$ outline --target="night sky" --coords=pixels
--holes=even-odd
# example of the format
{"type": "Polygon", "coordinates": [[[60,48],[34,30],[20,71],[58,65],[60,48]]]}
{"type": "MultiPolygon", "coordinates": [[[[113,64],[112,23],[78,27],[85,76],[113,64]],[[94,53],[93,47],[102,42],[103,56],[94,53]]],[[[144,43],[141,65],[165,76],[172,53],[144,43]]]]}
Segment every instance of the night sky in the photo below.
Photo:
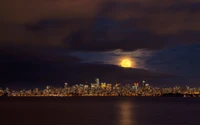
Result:
{"type": "Polygon", "coordinates": [[[200,85],[200,29],[200,0],[1,0],[0,7],[0,86],[6,86],[15,88],[24,87],[28,88],[37,87],[43,87],[47,85],[63,86],[64,82],[71,84],[89,83],[94,82],[94,78],[98,77],[102,82],[111,82],[132,83],[135,81],[147,80],[150,84],[158,86],[185,85],[200,85]],[[120,67],[120,61],[125,58],[130,58],[135,64],[133,68],[124,68],[120,67]]]}

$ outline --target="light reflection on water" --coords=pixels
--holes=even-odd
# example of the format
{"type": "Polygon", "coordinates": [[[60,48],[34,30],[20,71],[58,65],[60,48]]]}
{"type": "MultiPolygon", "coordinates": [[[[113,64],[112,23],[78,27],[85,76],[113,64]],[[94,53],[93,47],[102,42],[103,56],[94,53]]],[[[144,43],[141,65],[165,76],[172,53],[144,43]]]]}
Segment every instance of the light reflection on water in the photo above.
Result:
{"type": "Polygon", "coordinates": [[[132,97],[119,97],[115,98],[111,97],[101,97],[103,98],[91,97],[86,98],[82,97],[72,98],[8,98],[4,98],[0,99],[0,110],[1,112],[0,117],[0,121],[2,125],[12,125],[16,124],[25,125],[39,125],[200,125],[199,117],[200,111],[199,104],[200,106],[200,98],[171,98],[147,97],[149,98],[143,97],[134,98],[132,97]]]}
{"type": "Polygon", "coordinates": [[[132,109],[133,107],[133,105],[130,101],[126,100],[127,101],[123,101],[119,102],[118,107],[119,105],[119,118],[118,116],[119,121],[118,124],[121,125],[132,125],[136,124],[134,122],[134,117],[133,113],[134,113],[132,109]]]}

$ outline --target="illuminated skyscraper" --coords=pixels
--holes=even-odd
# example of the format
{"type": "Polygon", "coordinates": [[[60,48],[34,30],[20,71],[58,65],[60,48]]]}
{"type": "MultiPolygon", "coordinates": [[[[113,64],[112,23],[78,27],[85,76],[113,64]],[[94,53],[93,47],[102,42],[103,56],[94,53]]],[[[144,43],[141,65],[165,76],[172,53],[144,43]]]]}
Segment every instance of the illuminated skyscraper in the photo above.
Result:
{"type": "Polygon", "coordinates": [[[101,88],[105,88],[106,87],[106,83],[101,83],[101,88]]]}
{"type": "Polygon", "coordinates": [[[50,88],[50,86],[46,86],[46,89],[49,90],[50,88]]]}
{"type": "Polygon", "coordinates": [[[100,83],[100,82],[99,78],[96,78],[95,81],[98,87],[99,87],[100,83]]]}
{"type": "Polygon", "coordinates": [[[6,88],[5,91],[6,93],[10,93],[9,90],[9,88],[6,88]]]}
{"type": "Polygon", "coordinates": [[[137,91],[139,84],[139,83],[134,83],[134,86],[137,91]]]}
{"type": "Polygon", "coordinates": [[[145,87],[146,81],[143,80],[142,83],[143,87],[144,85],[145,87]]]}
{"type": "Polygon", "coordinates": [[[67,88],[68,84],[69,83],[65,83],[64,86],[64,88],[67,88]]]}

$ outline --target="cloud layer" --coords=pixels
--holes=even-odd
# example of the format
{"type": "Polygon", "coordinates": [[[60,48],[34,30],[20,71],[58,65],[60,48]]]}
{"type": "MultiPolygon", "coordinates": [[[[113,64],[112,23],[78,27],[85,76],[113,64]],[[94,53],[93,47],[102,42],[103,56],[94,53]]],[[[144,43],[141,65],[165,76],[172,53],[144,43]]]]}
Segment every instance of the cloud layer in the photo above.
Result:
{"type": "Polygon", "coordinates": [[[0,24],[1,39],[0,37],[1,44],[25,44],[37,46],[60,46],[72,49],[72,50],[91,51],[104,51],[117,49],[121,49],[129,51],[143,48],[148,49],[155,50],[176,44],[193,43],[199,43],[200,19],[200,2],[197,0],[164,0],[160,1],[156,0],[91,0],[77,0],[73,1],[59,0],[47,0],[43,1],[37,0],[22,0],[18,1],[12,0],[3,0],[0,6],[1,10],[0,15],[1,19],[0,24]]]}

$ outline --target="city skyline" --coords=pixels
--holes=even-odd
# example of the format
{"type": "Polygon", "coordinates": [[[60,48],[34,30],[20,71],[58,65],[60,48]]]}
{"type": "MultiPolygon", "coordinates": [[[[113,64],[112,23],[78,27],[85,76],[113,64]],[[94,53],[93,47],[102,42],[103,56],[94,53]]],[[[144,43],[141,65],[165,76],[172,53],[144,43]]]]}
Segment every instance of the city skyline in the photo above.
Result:
{"type": "Polygon", "coordinates": [[[151,86],[151,84],[144,80],[140,82],[135,82],[132,84],[128,84],[122,85],[124,84],[118,83],[113,84],[111,83],[101,82],[99,78],[95,78],[95,82],[87,84],[79,84],[71,85],[71,87],[68,83],[64,83],[64,86],[62,87],[46,86],[45,88],[41,89],[38,88],[26,89],[25,88],[18,90],[6,88],[0,88],[0,96],[19,97],[61,97],[82,96],[147,96],[154,96],[181,97],[200,97],[200,87],[194,87],[186,86],[182,87],[178,86],[170,87],[161,87],[151,86]]]}

